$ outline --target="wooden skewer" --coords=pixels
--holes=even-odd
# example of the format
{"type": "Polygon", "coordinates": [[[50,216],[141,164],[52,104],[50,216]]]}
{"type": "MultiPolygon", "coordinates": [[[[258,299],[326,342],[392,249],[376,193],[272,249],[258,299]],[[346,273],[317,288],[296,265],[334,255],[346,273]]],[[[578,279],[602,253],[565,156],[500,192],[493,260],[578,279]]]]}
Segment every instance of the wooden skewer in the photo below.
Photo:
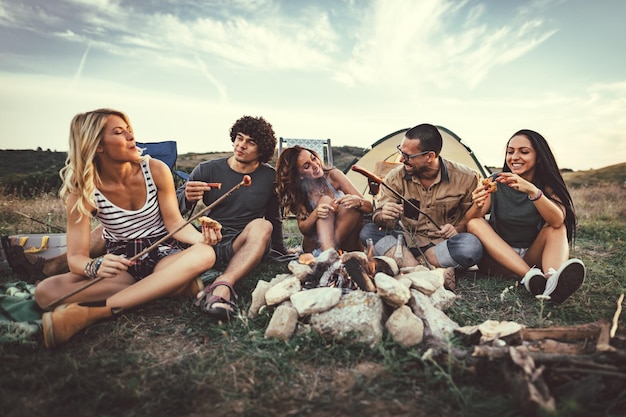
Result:
{"type": "MultiPolygon", "coordinates": [[[[182,224],[173,231],[164,236],[147,248],[130,258],[129,261],[134,261],[140,258],[154,249],[159,245],[172,237],[187,225],[194,221],[219,204],[226,198],[239,188],[242,186],[248,187],[251,183],[251,179],[249,175],[244,175],[243,180],[232,188],[226,193],[182,224]]],[[[54,307],[68,298],[86,289],[105,278],[103,277],[96,277],[80,287],[62,296],[43,307],[44,310],[48,310],[54,307]]],[[[221,188],[221,183],[218,184],[221,188]]]]}
{"type": "Polygon", "coordinates": [[[622,310],[622,303],[624,299],[624,293],[622,293],[618,299],[617,304],[617,308],[612,321],[612,326],[610,330],[610,337],[613,338],[615,337],[618,325],[618,320],[622,310]]]}
{"type": "Polygon", "coordinates": [[[383,186],[398,198],[402,200],[405,203],[409,205],[419,213],[423,214],[428,220],[432,222],[437,229],[441,229],[437,222],[436,222],[425,212],[418,207],[413,203],[404,197],[395,190],[390,187],[384,182],[382,178],[357,165],[353,165],[351,168],[352,170],[361,174],[367,177],[371,181],[383,186]]]}

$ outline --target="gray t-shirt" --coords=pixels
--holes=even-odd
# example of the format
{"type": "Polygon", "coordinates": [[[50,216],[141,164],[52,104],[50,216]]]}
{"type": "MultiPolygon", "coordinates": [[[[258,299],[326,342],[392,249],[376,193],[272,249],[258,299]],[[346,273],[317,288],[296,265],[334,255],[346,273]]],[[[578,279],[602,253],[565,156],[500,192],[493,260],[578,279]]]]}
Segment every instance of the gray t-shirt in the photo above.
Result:
{"type": "Polygon", "coordinates": [[[529,200],[527,194],[522,193],[503,184],[498,184],[497,191],[491,195],[491,215],[489,221],[497,234],[511,246],[517,248],[528,248],[536,238],[544,223],[543,219],[535,207],[532,201],[529,200]]]}
{"type": "MultiPolygon", "coordinates": [[[[272,223],[273,228],[272,239],[272,249],[282,253],[286,253],[283,240],[282,227],[282,218],[280,213],[278,199],[275,189],[275,169],[268,164],[262,164],[253,172],[248,174],[251,178],[251,185],[247,187],[240,187],[210,211],[207,215],[219,222],[224,227],[235,229],[241,231],[251,221],[258,218],[264,218],[272,223]]],[[[189,181],[218,182],[222,184],[220,189],[214,189],[204,193],[203,202],[207,207],[242,181],[244,174],[235,172],[227,163],[228,157],[200,163],[190,174],[189,181]]],[[[185,214],[194,205],[185,199],[184,185],[177,190],[177,196],[181,213],[185,214]]]]}

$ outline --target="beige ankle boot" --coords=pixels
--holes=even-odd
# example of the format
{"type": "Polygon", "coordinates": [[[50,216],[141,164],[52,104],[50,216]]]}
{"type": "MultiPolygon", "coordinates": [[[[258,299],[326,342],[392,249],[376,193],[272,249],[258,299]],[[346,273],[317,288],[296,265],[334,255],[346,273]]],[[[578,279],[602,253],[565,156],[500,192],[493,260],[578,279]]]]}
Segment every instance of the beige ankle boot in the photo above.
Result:
{"type": "Polygon", "coordinates": [[[100,302],[96,303],[74,303],[61,306],[51,312],[48,312],[43,315],[42,319],[45,347],[51,348],[66,342],[75,334],[97,321],[111,317],[120,313],[122,308],[115,308],[107,307],[105,302],[100,302]]]}
{"type": "Polygon", "coordinates": [[[192,298],[195,300],[200,292],[204,290],[205,287],[200,277],[197,277],[192,280],[185,286],[171,294],[171,298],[192,298]]]}

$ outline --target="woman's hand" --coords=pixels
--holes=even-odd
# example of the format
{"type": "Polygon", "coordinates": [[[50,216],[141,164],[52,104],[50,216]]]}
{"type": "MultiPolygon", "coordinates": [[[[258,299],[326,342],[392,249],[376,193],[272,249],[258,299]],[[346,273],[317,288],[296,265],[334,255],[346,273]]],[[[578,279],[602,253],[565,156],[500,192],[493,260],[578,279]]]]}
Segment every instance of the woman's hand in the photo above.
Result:
{"type": "Polygon", "coordinates": [[[315,212],[318,218],[323,219],[329,218],[328,217],[331,211],[333,213],[337,210],[337,206],[333,204],[332,203],[321,203],[316,207],[315,212]]]}
{"type": "Polygon", "coordinates": [[[472,193],[472,201],[478,208],[482,208],[490,197],[491,193],[488,186],[481,183],[472,193]]]}
{"type": "Polygon", "coordinates": [[[125,257],[111,254],[107,254],[103,256],[102,262],[100,266],[96,272],[96,277],[108,278],[112,278],[117,276],[121,272],[127,271],[129,267],[134,263],[125,257]]]}
{"type": "Polygon", "coordinates": [[[363,199],[357,195],[349,194],[341,197],[335,200],[337,204],[342,206],[348,209],[352,208],[355,209],[359,209],[363,204],[363,199]]]}
{"type": "Polygon", "coordinates": [[[502,172],[504,173],[499,173],[495,180],[499,183],[504,184],[510,187],[528,195],[532,197],[537,194],[538,188],[532,183],[528,181],[522,177],[516,174],[509,172],[502,172]]]}

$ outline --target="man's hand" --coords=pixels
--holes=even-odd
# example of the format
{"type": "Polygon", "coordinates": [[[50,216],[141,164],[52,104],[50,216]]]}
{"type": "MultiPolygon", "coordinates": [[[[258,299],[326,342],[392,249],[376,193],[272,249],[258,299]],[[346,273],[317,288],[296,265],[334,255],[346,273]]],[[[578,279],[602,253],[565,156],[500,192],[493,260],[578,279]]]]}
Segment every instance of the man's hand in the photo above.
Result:
{"type": "Polygon", "coordinates": [[[202,199],[204,192],[209,191],[213,188],[207,184],[209,183],[198,181],[188,181],[185,186],[185,197],[187,201],[192,202],[196,202],[202,199]]]}
{"type": "Polygon", "coordinates": [[[458,232],[454,226],[450,224],[445,224],[437,231],[433,233],[433,235],[447,239],[451,238],[451,237],[456,235],[458,232]]]}
{"type": "Polygon", "coordinates": [[[380,212],[380,216],[381,220],[385,221],[389,221],[399,219],[403,212],[403,205],[398,203],[386,202],[382,207],[380,212]]]}

